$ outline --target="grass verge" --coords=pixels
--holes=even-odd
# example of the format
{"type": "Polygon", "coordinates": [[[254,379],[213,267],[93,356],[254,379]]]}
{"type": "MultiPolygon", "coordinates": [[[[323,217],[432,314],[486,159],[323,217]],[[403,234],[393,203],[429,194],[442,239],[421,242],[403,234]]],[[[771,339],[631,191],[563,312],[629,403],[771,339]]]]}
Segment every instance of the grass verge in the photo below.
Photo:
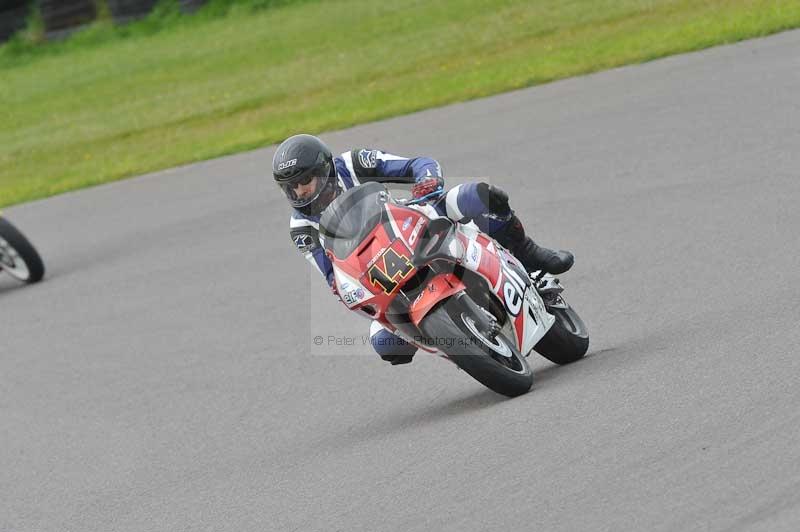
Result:
{"type": "Polygon", "coordinates": [[[160,31],[95,42],[81,34],[63,53],[43,53],[4,61],[0,52],[0,207],[167,167],[267,145],[298,131],[320,132],[608,68],[800,27],[800,1],[787,0],[466,0],[374,2],[370,0],[341,0],[292,4],[261,11],[231,9],[225,17],[201,19],[160,31]]]}

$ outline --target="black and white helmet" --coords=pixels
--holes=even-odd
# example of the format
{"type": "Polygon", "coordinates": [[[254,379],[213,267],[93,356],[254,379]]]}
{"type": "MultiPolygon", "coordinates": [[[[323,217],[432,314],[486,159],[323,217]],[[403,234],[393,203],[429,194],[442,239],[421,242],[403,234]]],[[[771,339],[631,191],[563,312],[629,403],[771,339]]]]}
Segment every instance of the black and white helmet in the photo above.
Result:
{"type": "Polygon", "coordinates": [[[338,181],[331,151],[318,137],[305,134],[299,134],[286,139],[278,148],[274,156],[272,165],[273,177],[296,210],[308,216],[320,214],[337,195],[341,190],[338,181]],[[298,197],[296,190],[298,186],[310,184],[316,178],[315,189],[309,194],[298,197]]]}

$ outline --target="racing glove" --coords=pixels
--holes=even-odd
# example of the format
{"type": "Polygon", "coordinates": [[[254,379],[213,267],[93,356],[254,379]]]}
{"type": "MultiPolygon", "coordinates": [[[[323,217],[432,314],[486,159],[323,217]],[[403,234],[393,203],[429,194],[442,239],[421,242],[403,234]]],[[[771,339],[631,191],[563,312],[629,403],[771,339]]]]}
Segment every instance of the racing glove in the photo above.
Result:
{"type": "Polygon", "coordinates": [[[437,176],[430,177],[426,177],[419,180],[412,188],[412,196],[416,199],[423,197],[438,190],[443,189],[444,185],[444,178],[437,176]]]}

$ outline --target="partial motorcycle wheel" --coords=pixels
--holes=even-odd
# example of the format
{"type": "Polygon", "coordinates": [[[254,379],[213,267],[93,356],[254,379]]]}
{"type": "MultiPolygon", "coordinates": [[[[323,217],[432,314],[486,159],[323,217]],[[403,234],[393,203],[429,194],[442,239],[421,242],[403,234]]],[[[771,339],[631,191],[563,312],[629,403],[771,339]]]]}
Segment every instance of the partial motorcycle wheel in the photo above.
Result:
{"type": "Polygon", "coordinates": [[[0,216],[0,268],[18,280],[27,283],[34,283],[40,281],[44,275],[44,266],[41,258],[36,250],[25,237],[8,221],[0,216]]]}
{"type": "Polygon", "coordinates": [[[465,293],[453,295],[425,317],[420,327],[433,346],[445,352],[452,361],[476,380],[495,392],[510,397],[522,395],[529,391],[533,382],[533,376],[526,359],[515,347],[515,343],[499,333],[493,337],[482,332],[479,324],[485,321],[484,316],[476,316],[475,312],[483,312],[465,293]]]}
{"type": "Polygon", "coordinates": [[[538,353],[554,363],[561,365],[572,363],[582,358],[588,350],[589,342],[589,335],[586,325],[572,307],[561,300],[559,306],[547,306],[547,311],[556,317],[555,321],[550,329],[534,348],[538,353]]]}

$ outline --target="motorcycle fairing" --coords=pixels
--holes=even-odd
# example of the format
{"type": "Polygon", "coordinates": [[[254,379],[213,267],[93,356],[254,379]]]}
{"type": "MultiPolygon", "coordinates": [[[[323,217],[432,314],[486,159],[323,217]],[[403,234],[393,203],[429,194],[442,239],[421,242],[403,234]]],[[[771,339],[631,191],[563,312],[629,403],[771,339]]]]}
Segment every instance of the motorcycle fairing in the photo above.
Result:
{"type": "MultiPolygon", "coordinates": [[[[342,300],[348,308],[376,320],[426,351],[431,351],[409,337],[436,304],[461,290],[468,289],[457,268],[464,268],[476,274],[487,285],[482,289],[489,291],[505,310],[506,324],[521,353],[528,354],[555,321],[547,312],[527,273],[517,260],[471,223],[457,224],[439,215],[431,206],[411,207],[395,204],[385,195],[380,211],[371,211],[377,222],[372,230],[358,233],[364,237],[347,257],[336,258],[326,247],[326,252],[334,265],[334,279],[342,300]],[[397,296],[405,299],[400,306],[408,311],[409,322],[393,324],[387,313],[397,296]],[[414,302],[401,292],[408,281],[415,278],[425,284],[409,290],[414,302]],[[398,326],[411,329],[399,331],[398,326]]],[[[402,310],[397,316],[391,315],[395,321],[404,315],[402,310]]]]}
{"type": "Polygon", "coordinates": [[[492,292],[502,304],[510,320],[509,324],[521,353],[527,354],[546,333],[555,321],[546,311],[540,297],[532,285],[530,278],[518,260],[506,251],[498,246],[472,224],[462,224],[457,227],[457,236],[465,250],[461,265],[482,277],[492,292]]]}
{"type": "Polygon", "coordinates": [[[409,313],[411,320],[414,325],[418,326],[422,320],[437,303],[466,288],[465,284],[453,273],[446,273],[435,276],[419,294],[410,306],[409,313]]]}

